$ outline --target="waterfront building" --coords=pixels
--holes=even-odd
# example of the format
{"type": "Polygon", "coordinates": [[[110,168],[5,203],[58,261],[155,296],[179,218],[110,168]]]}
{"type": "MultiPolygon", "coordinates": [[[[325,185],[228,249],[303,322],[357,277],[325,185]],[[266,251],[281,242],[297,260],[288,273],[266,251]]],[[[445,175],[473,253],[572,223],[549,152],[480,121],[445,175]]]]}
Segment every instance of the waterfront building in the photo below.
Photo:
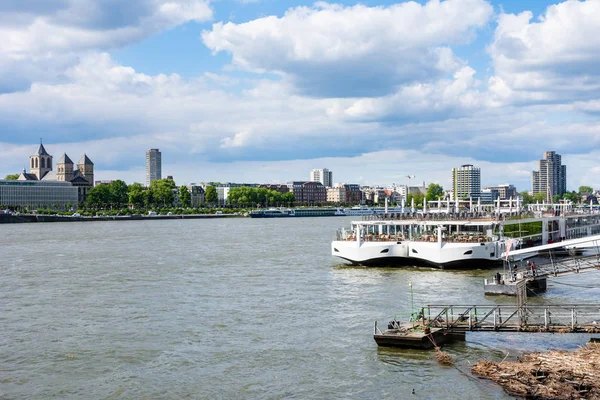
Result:
{"type": "Polygon", "coordinates": [[[379,204],[384,202],[387,196],[386,189],[379,187],[361,187],[362,193],[362,203],[373,204],[379,204]]]}
{"type": "Polygon", "coordinates": [[[328,203],[339,204],[343,202],[344,202],[345,194],[344,188],[339,185],[334,187],[328,188],[326,188],[327,192],[327,201],[328,203]]]}
{"type": "Polygon", "coordinates": [[[455,200],[470,197],[476,198],[480,196],[481,190],[481,173],[480,169],[470,164],[465,164],[458,168],[453,168],[452,175],[452,179],[454,198],[455,200]]]}
{"type": "Polygon", "coordinates": [[[297,204],[318,204],[327,202],[327,190],[325,186],[319,182],[309,181],[310,182],[302,181],[296,181],[288,183],[288,187],[294,195],[297,204]]]}
{"type": "Polygon", "coordinates": [[[562,165],[561,156],[554,151],[545,151],[542,159],[538,161],[538,170],[532,172],[532,191],[533,195],[540,193],[545,193],[547,202],[551,202],[554,195],[563,195],[566,191],[566,165],[562,165]]]}
{"type": "Polygon", "coordinates": [[[511,184],[502,184],[495,186],[487,186],[482,189],[485,190],[494,190],[498,192],[499,199],[506,200],[511,198],[516,199],[519,194],[515,186],[511,184]]]}
{"type": "Polygon", "coordinates": [[[151,149],[146,152],[146,186],[150,186],[151,182],[156,180],[160,180],[162,176],[162,166],[161,153],[159,149],[151,149]]]}
{"type": "Polygon", "coordinates": [[[32,179],[28,180],[0,180],[0,205],[8,207],[26,207],[31,209],[44,208],[54,208],[65,209],[69,205],[76,205],[79,199],[78,192],[78,188],[74,186],[69,182],[53,180],[43,180],[32,179]]]}
{"type": "Polygon", "coordinates": [[[326,188],[327,192],[327,202],[337,204],[343,203],[348,204],[360,204],[362,201],[362,192],[360,186],[357,184],[339,184],[334,187],[326,188]]]}
{"type": "MultiPolygon", "coordinates": [[[[57,163],[57,169],[54,171],[52,163],[53,158],[46,150],[41,143],[37,153],[30,157],[30,172],[28,173],[24,170],[19,176],[18,181],[50,181],[68,182],[78,190],[78,199],[73,203],[84,202],[87,198],[87,193],[94,183],[94,163],[84,154],[78,163],[75,170],[73,162],[65,152],[57,163]]],[[[46,186],[42,186],[42,190],[46,186]]]]}
{"type": "Polygon", "coordinates": [[[481,190],[479,198],[481,199],[481,203],[489,204],[500,198],[500,194],[498,190],[489,188],[485,188],[481,190]]]}
{"type": "Polygon", "coordinates": [[[320,182],[323,186],[328,187],[333,187],[333,182],[332,171],[325,168],[323,169],[315,169],[311,170],[310,177],[309,181],[314,182],[320,182]]]}
{"type": "Polygon", "coordinates": [[[191,207],[197,208],[205,203],[205,193],[204,189],[200,186],[198,185],[192,184],[186,186],[190,193],[191,197],[191,207]]]}

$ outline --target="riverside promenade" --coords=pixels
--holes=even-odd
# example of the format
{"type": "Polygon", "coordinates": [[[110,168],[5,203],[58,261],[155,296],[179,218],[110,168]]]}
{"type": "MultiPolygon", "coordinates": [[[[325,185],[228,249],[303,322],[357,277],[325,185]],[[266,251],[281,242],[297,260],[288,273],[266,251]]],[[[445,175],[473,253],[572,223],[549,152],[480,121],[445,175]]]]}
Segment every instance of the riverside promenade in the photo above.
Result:
{"type": "Polygon", "coordinates": [[[167,215],[138,215],[110,216],[73,216],[22,214],[18,215],[12,214],[0,214],[0,224],[7,223],[25,223],[48,222],[83,222],[106,221],[136,221],[184,219],[205,219],[243,217],[241,214],[189,214],[167,215]]]}

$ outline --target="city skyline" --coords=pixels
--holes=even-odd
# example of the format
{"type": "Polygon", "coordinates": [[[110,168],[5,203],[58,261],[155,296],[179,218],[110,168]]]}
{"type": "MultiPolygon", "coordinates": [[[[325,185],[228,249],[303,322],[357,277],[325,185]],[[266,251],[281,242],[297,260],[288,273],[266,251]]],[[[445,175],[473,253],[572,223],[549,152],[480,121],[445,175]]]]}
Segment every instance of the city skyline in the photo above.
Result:
{"type": "Polygon", "coordinates": [[[538,2],[463,0],[404,2],[381,1],[320,3],[306,2],[172,0],[167,8],[164,1],[135,0],[125,14],[111,3],[87,1],[97,12],[87,13],[69,0],[55,6],[28,6],[25,11],[16,0],[7,0],[0,16],[6,22],[0,30],[7,39],[0,50],[0,124],[0,176],[19,172],[42,131],[46,148],[54,155],[88,153],[97,165],[98,180],[120,179],[130,182],[145,182],[145,167],[135,155],[157,146],[163,151],[162,168],[182,184],[205,180],[283,183],[305,177],[308,170],[325,166],[336,173],[335,181],[366,185],[407,184],[406,175],[451,188],[449,170],[458,165],[473,164],[482,169],[482,186],[512,183],[521,191],[531,189],[531,174],[544,150],[558,152],[567,168],[567,190],[576,190],[581,184],[600,188],[600,131],[598,101],[600,42],[594,34],[600,21],[600,1],[538,2]]]}

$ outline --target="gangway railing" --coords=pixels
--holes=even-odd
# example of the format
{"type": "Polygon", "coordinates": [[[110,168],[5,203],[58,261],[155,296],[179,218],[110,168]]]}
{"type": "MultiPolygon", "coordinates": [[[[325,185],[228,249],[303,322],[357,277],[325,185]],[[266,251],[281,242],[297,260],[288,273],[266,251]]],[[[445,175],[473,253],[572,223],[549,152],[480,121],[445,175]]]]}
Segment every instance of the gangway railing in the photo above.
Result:
{"type": "Polygon", "coordinates": [[[418,314],[418,323],[431,328],[441,328],[449,332],[483,331],[512,332],[575,332],[596,333],[600,332],[600,304],[529,305],[525,304],[520,306],[514,305],[430,305],[421,308],[418,314]]]}

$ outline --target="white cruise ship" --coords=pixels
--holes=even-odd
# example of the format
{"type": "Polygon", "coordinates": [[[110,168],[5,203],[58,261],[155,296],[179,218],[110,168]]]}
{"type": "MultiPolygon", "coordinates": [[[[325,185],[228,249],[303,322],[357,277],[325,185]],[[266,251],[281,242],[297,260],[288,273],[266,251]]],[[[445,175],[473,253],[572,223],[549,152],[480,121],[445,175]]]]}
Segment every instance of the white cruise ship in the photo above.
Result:
{"type": "Polygon", "coordinates": [[[369,266],[386,265],[424,265],[445,268],[482,268],[500,263],[508,245],[511,249],[546,244],[563,240],[600,234],[600,214],[593,212],[585,214],[567,212],[564,206],[559,211],[547,207],[545,212],[541,210],[535,211],[515,210],[511,213],[450,213],[434,212],[421,214],[413,213],[390,214],[383,216],[363,217],[363,221],[353,221],[349,229],[340,229],[331,245],[331,254],[354,264],[369,266]]]}

